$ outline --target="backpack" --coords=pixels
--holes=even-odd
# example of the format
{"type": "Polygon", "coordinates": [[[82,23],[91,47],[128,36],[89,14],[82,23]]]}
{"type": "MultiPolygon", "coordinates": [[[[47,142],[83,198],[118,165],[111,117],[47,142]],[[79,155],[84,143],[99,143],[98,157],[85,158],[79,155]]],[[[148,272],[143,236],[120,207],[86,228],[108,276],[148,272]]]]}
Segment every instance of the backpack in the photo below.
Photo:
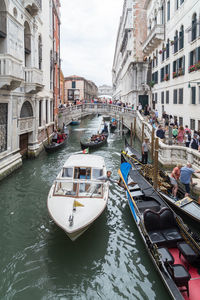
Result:
{"type": "Polygon", "coordinates": [[[191,141],[191,135],[188,131],[188,141],[191,141]]]}

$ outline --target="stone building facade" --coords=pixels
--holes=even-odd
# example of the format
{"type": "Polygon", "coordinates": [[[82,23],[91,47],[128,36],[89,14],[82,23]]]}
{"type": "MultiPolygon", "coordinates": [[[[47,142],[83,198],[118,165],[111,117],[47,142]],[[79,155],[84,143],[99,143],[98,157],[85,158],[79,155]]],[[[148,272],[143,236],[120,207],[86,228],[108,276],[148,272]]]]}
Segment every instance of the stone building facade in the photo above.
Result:
{"type": "Polygon", "coordinates": [[[107,95],[112,96],[113,94],[113,88],[111,86],[107,85],[101,85],[103,86],[99,86],[98,89],[98,96],[107,95]]]}
{"type": "Polygon", "coordinates": [[[94,82],[91,81],[79,76],[73,75],[74,76],[65,77],[65,103],[75,103],[75,101],[81,101],[85,100],[89,101],[97,97],[98,89],[94,82]]]}
{"type": "Polygon", "coordinates": [[[151,62],[152,72],[151,84],[152,88],[151,92],[152,96],[152,105],[158,109],[160,116],[163,111],[177,118],[179,124],[187,125],[192,129],[200,129],[200,63],[200,0],[195,0],[191,1],[187,0],[178,0],[174,1],[166,0],[161,0],[157,1],[151,0],[147,0],[145,7],[147,11],[147,22],[148,34],[143,46],[144,53],[151,62]]]}
{"type": "Polygon", "coordinates": [[[52,55],[53,51],[53,5],[52,1],[30,0],[29,1],[23,0],[16,1],[12,0],[0,0],[0,178],[2,178],[18,167],[22,164],[22,155],[26,153],[30,156],[36,156],[42,150],[42,143],[46,138],[46,126],[51,133],[53,127],[53,109],[54,105],[53,100],[53,59],[52,55]]]}
{"type": "Polygon", "coordinates": [[[146,25],[146,11],[144,7],[145,0],[136,1],[130,0],[124,0],[123,10],[119,25],[117,37],[112,71],[113,89],[113,99],[120,100],[136,107],[140,101],[143,105],[148,104],[148,87],[146,83],[148,66],[148,63],[144,61],[144,57],[142,49],[142,45],[146,37],[147,28],[146,25]]]}

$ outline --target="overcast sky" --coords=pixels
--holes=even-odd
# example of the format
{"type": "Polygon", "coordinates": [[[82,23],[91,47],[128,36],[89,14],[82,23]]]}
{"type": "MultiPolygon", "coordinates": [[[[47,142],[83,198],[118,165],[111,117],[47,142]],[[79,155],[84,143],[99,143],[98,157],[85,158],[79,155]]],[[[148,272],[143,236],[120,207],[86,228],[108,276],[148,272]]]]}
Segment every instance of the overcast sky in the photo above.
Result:
{"type": "Polygon", "coordinates": [[[61,50],[62,68],[64,76],[77,75],[85,77],[87,79],[94,81],[97,86],[104,84],[112,85],[112,78],[111,74],[113,59],[118,27],[123,6],[123,0],[61,0],[61,50]]]}

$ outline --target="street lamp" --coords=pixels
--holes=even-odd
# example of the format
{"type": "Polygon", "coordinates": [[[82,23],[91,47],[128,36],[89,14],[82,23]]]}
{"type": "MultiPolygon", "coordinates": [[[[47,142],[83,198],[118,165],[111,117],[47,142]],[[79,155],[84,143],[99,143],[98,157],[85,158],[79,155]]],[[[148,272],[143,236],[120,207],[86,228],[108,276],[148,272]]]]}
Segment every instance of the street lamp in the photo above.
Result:
{"type": "MultiPolygon", "coordinates": [[[[200,82],[191,81],[191,83],[197,83],[195,84],[200,85],[200,82]]],[[[189,81],[188,86],[188,88],[191,88],[191,85],[189,81]]]]}

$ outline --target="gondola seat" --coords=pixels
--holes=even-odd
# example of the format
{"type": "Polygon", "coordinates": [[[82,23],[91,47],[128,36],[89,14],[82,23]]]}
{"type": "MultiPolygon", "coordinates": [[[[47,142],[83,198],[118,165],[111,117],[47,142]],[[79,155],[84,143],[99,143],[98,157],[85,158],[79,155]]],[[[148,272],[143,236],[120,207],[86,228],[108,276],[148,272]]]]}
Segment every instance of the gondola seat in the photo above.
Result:
{"type": "Polygon", "coordinates": [[[148,231],[150,238],[152,242],[157,244],[157,246],[165,246],[172,247],[176,246],[177,242],[183,240],[182,236],[181,236],[177,226],[176,223],[173,212],[169,209],[169,208],[165,207],[158,212],[156,212],[150,209],[145,210],[143,217],[144,217],[144,223],[147,231],[148,231]]]}
{"type": "Polygon", "coordinates": [[[188,270],[189,268],[189,264],[193,264],[194,263],[199,259],[199,255],[195,252],[191,246],[185,242],[179,242],[177,245],[177,247],[179,251],[179,258],[181,258],[181,253],[186,260],[188,264],[188,270]]]}
{"type": "Polygon", "coordinates": [[[182,289],[179,291],[183,292],[187,291],[187,294],[189,298],[189,287],[188,283],[191,278],[191,276],[184,266],[180,264],[176,264],[172,265],[170,263],[166,262],[165,264],[168,271],[175,283],[178,287],[183,287],[183,286],[187,289],[182,289]]]}
{"type": "Polygon", "coordinates": [[[165,262],[167,261],[169,264],[174,264],[174,258],[167,248],[161,247],[163,248],[158,248],[158,252],[159,252],[164,263],[165,262]]]}

